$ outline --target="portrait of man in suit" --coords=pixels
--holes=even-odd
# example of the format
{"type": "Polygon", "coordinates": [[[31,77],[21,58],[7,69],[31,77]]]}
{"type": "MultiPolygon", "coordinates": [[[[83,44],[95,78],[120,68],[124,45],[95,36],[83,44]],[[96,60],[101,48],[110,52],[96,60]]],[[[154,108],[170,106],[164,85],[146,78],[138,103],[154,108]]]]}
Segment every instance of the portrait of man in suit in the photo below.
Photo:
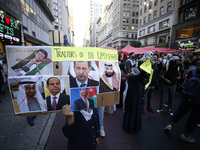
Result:
{"type": "Polygon", "coordinates": [[[99,81],[94,80],[90,75],[90,79],[89,76],[89,74],[92,68],[91,63],[91,61],[74,61],[74,69],[73,67],[76,76],[75,78],[72,76],[70,76],[70,86],[71,88],[76,87],[86,87],[95,86],[99,86],[99,81]]]}
{"type": "Polygon", "coordinates": [[[64,94],[64,93],[65,92],[61,93],[61,86],[60,79],[59,79],[56,77],[52,77],[48,78],[46,82],[46,86],[50,93],[51,94],[47,97],[46,98],[47,106],[47,110],[49,111],[58,110],[62,109],[62,106],[66,104],[70,104],[70,102],[69,95],[64,94]]]}
{"type": "Polygon", "coordinates": [[[88,99],[87,97],[88,95],[88,90],[84,88],[85,89],[81,89],[79,93],[81,98],[77,100],[74,101],[74,106],[73,110],[75,111],[86,110],[93,109],[94,107],[94,102],[92,99],[88,99]]]}

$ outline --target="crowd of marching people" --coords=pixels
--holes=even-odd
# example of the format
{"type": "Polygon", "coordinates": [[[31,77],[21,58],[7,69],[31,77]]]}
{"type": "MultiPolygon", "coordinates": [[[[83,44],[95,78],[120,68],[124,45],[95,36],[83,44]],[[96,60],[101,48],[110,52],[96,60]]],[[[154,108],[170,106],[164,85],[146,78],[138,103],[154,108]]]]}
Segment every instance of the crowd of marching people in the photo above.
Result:
{"type": "Polygon", "coordinates": [[[167,53],[157,53],[147,52],[143,54],[138,54],[130,53],[128,57],[124,59],[123,56],[119,56],[119,66],[121,70],[120,103],[116,106],[119,108],[123,108],[124,112],[123,125],[123,129],[131,133],[134,131],[140,131],[142,126],[142,114],[146,114],[146,110],[152,113],[159,113],[163,112],[165,106],[167,109],[167,113],[172,117],[164,130],[168,134],[171,130],[173,125],[178,122],[180,118],[184,116],[191,109],[191,113],[185,126],[185,131],[180,137],[181,140],[191,143],[195,143],[195,139],[190,136],[190,133],[194,132],[195,128],[200,125],[200,98],[198,93],[200,93],[200,55],[196,53],[175,54],[167,53]],[[153,72],[150,85],[146,89],[145,85],[149,82],[150,73],[148,73],[139,66],[149,59],[150,59],[153,72]],[[154,110],[151,103],[155,89],[160,90],[161,95],[159,104],[159,109],[154,110]],[[172,112],[173,103],[175,94],[182,94],[182,101],[176,110],[177,111],[172,112]],[[195,87],[196,91],[194,93],[195,87]]]}

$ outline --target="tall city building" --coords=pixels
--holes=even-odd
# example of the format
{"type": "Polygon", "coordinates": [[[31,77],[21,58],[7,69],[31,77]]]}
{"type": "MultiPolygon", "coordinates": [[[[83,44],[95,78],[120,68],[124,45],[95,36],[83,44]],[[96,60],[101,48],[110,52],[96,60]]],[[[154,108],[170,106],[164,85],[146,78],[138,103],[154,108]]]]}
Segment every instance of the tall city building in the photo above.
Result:
{"type": "Polygon", "coordinates": [[[90,36],[89,42],[90,40],[90,47],[98,47],[98,35],[97,31],[98,31],[96,22],[99,17],[102,13],[103,5],[103,1],[95,0],[90,0],[90,24],[89,31],[88,33],[90,34],[89,38],[90,36]]]}
{"type": "MultiPolygon", "coordinates": [[[[54,18],[51,11],[50,10],[52,4],[51,3],[49,0],[43,1],[45,0],[20,0],[21,13],[22,17],[22,23],[23,33],[22,37],[24,38],[24,45],[28,46],[39,45],[50,45],[49,32],[51,30],[53,30],[53,26],[52,22],[54,21],[54,18]]],[[[22,41],[23,43],[23,38],[22,41]]]]}
{"type": "Polygon", "coordinates": [[[100,39],[98,43],[100,47],[104,47],[109,46],[114,48],[121,49],[128,45],[130,45],[131,41],[137,40],[138,21],[138,17],[139,13],[138,14],[139,8],[139,0],[112,0],[112,2],[108,6],[106,11],[103,11],[107,14],[101,15],[104,17],[99,18],[98,21],[99,31],[98,35],[100,39]],[[105,25],[105,21],[101,21],[106,15],[107,19],[107,21],[105,25]],[[107,26],[106,28],[104,27],[107,26]]]}
{"type": "Polygon", "coordinates": [[[143,46],[148,47],[169,47],[170,45],[170,39],[172,35],[172,28],[174,21],[174,15],[175,1],[173,0],[140,0],[139,5],[139,10],[138,39],[142,44],[143,46]]]}
{"type": "Polygon", "coordinates": [[[174,49],[187,50],[193,50],[200,51],[200,1],[194,0],[182,0],[174,2],[176,3],[175,11],[176,9],[174,25],[172,29],[171,43],[171,47],[174,49]]]}
{"type": "Polygon", "coordinates": [[[66,0],[50,0],[53,1],[53,9],[52,11],[55,18],[55,21],[53,23],[54,28],[51,35],[52,37],[52,39],[53,45],[58,46],[67,46],[71,45],[71,30],[69,24],[69,14],[68,1],[66,0]]]}

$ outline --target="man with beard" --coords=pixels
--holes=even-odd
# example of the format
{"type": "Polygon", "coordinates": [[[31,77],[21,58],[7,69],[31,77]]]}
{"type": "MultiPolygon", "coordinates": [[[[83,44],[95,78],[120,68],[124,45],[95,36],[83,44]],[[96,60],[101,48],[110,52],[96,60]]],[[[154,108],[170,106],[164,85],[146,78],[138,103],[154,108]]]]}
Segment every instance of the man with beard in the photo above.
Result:
{"type": "Polygon", "coordinates": [[[91,61],[74,61],[74,70],[76,75],[75,79],[73,76],[70,76],[70,85],[71,89],[73,87],[84,87],[95,86],[99,86],[99,82],[91,79],[87,77],[89,76],[88,75],[92,68],[91,65],[91,61]]]}
{"type": "Polygon", "coordinates": [[[104,70],[105,70],[103,74],[103,77],[100,78],[100,84],[99,93],[102,93],[114,91],[118,91],[119,89],[119,78],[118,80],[116,74],[113,69],[113,65],[111,64],[106,64],[105,62],[104,66],[104,70]]]}

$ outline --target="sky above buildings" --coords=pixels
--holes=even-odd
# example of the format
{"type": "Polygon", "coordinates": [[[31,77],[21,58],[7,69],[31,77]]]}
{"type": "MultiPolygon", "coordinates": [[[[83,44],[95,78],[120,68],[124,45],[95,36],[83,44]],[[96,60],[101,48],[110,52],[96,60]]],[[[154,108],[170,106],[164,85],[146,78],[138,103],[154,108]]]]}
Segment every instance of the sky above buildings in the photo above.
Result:
{"type": "MultiPolygon", "coordinates": [[[[75,35],[74,39],[76,47],[81,47],[83,45],[83,41],[86,33],[87,26],[88,20],[89,22],[90,12],[90,0],[68,0],[68,4],[70,9],[72,9],[73,13],[74,25],[74,31],[75,35]]],[[[107,3],[105,2],[109,0],[92,0],[101,3],[107,3]]]]}
{"type": "Polygon", "coordinates": [[[71,8],[73,12],[74,27],[74,31],[75,35],[74,40],[76,47],[81,47],[83,44],[83,39],[85,35],[87,23],[89,19],[89,5],[90,7],[89,2],[91,1],[87,0],[70,0],[68,1],[69,3],[69,8],[71,8]]]}

